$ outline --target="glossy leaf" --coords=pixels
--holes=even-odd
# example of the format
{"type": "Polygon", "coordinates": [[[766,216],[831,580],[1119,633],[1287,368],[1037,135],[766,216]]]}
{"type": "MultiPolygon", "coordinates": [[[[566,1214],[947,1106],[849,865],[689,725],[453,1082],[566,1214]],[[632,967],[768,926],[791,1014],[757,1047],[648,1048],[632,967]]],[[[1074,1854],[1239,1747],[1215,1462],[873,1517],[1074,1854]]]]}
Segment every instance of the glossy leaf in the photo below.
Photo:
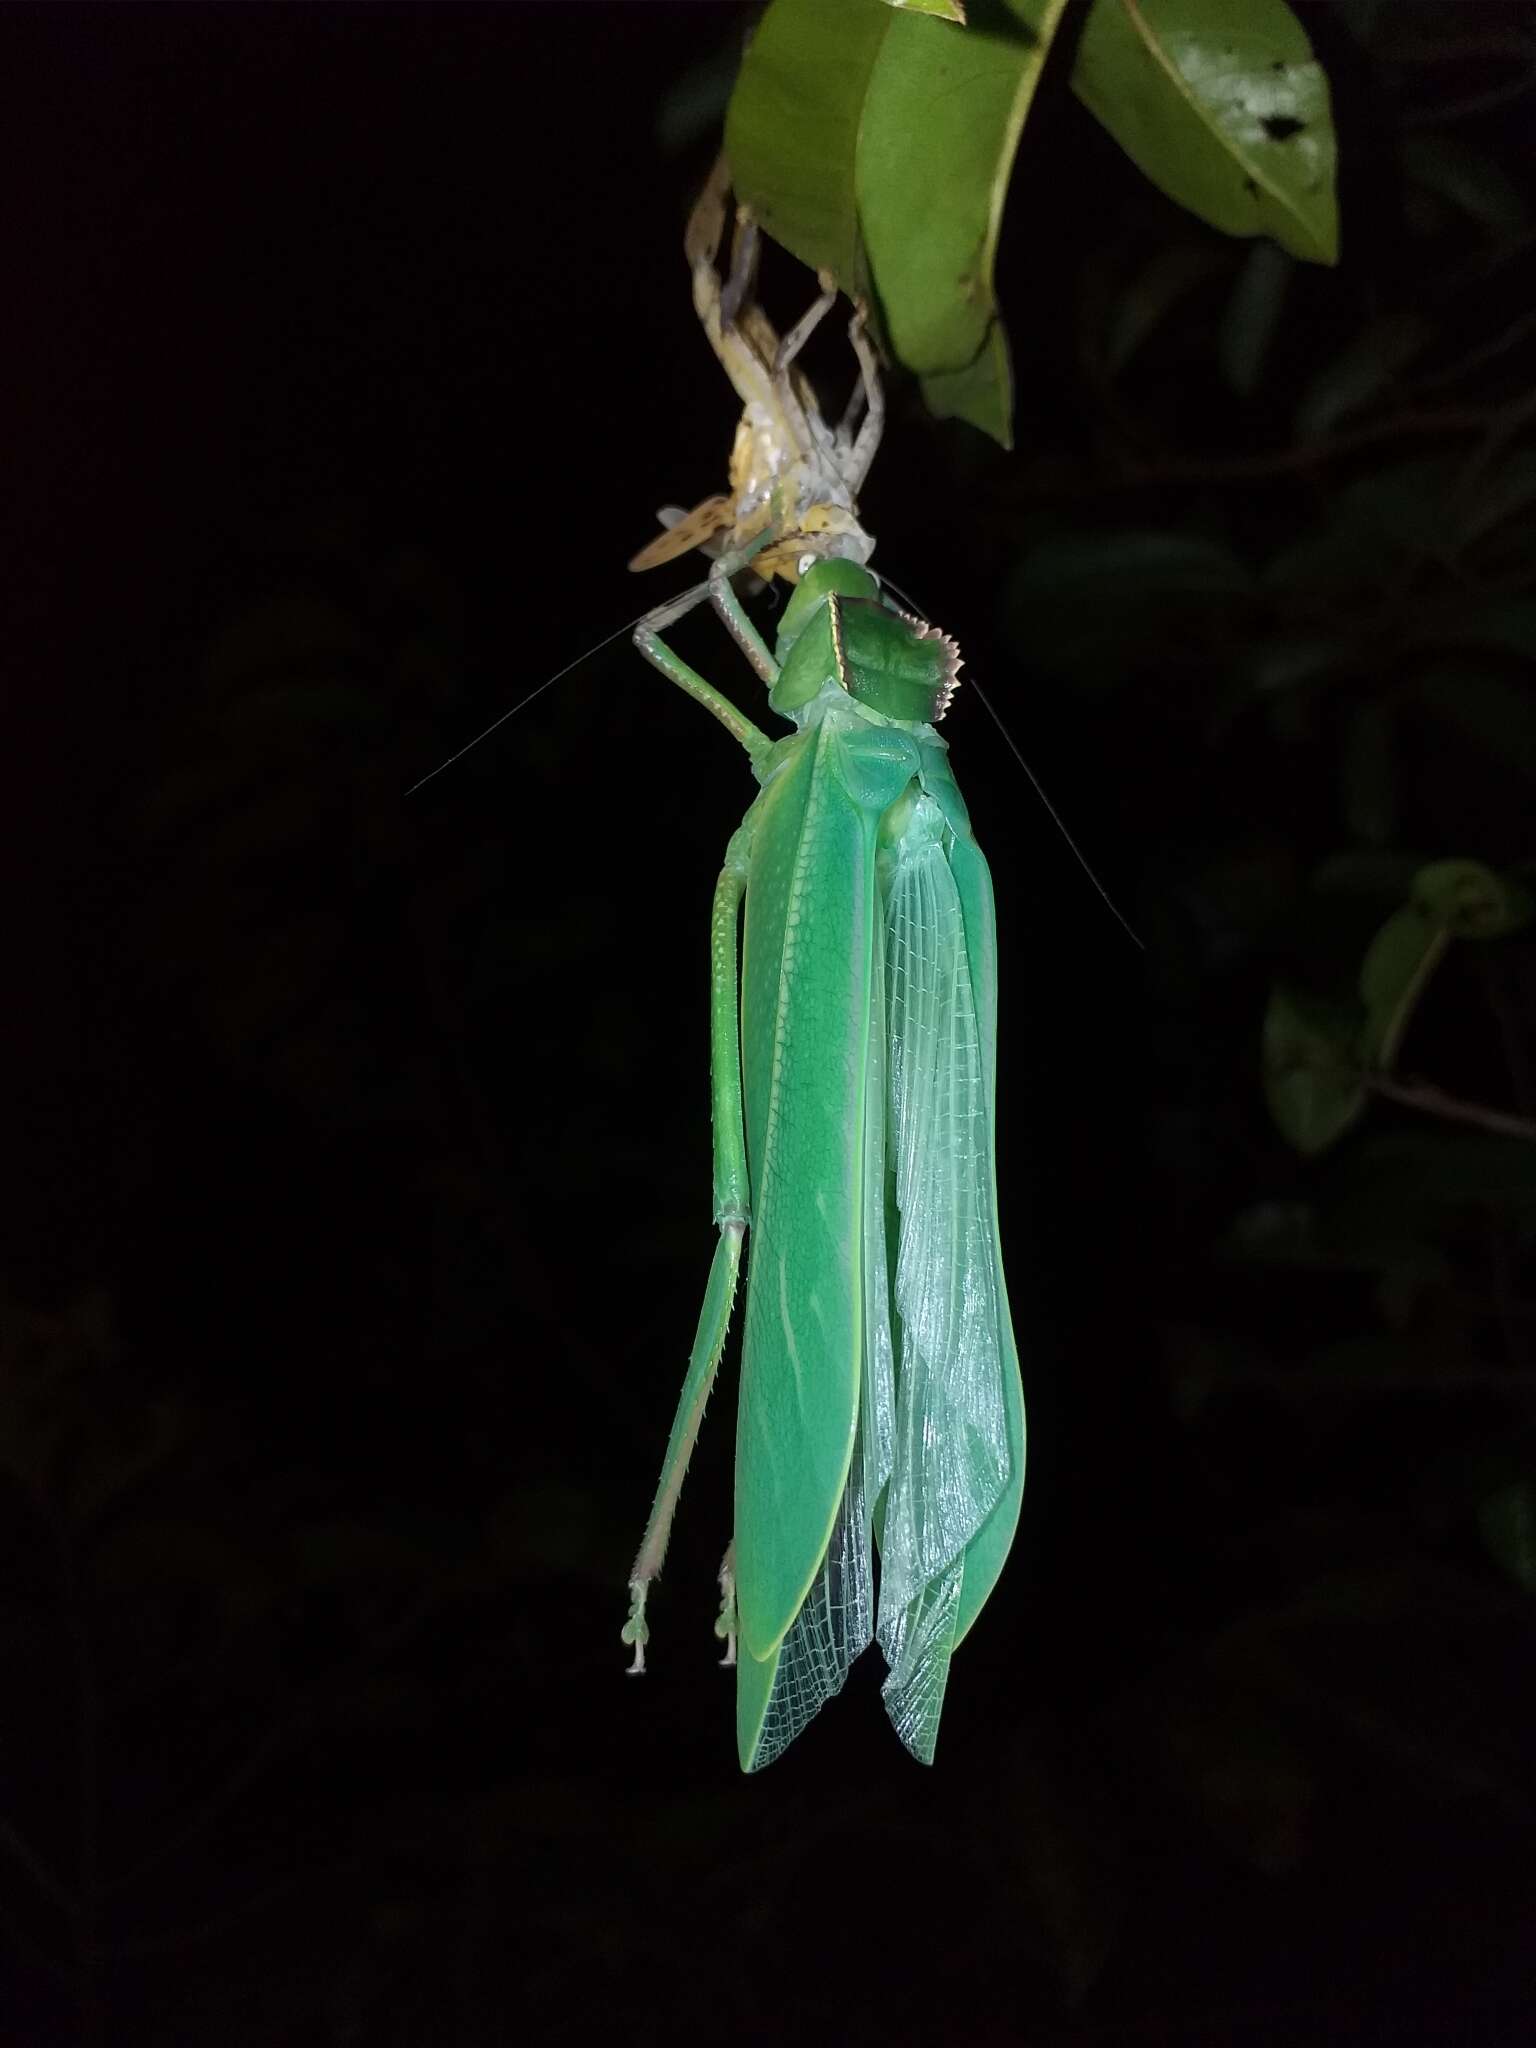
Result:
{"type": "Polygon", "coordinates": [[[1192,594],[1208,599],[1248,593],[1253,579],[1243,563],[1221,542],[1200,534],[1162,528],[1132,529],[1103,533],[1072,533],[1050,538],[1030,550],[1020,571],[1022,584],[1043,596],[1050,590],[1071,592],[1074,602],[1086,602],[1094,591],[1111,604],[1146,594],[1192,594]]]}
{"type": "Polygon", "coordinates": [[[1313,1155],[1329,1148],[1361,1114],[1366,1094],[1341,1021],[1315,1014],[1286,989],[1277,986],[1272,992],[1264,1021],[1262,1047],[1265,1096],[1276,1124],[1287,1141],[1304,1154],[1313,1155]]]}
{"type": "Polygon", "coordinates": [[[1247,397],[1257,388],[1292,278],[1293,260],[1272,239],[1258,241],[1248,253],[1234,285],[1217,333],[1217,358],[1227,384],[1240,395],[1247,397]]]}
{"type": "Polygon", "coordinates": [[[861,132],[856,183],[860,215],[874,281],[894,354],[923,378],[925,399],[936,414],[965,417],[1005,446],[1011,445],[1012,380],[994,285],[995,255],[1013,157],[1066,0],[1010,0],[1007,7],[978,8],[967,34],[926,35],[919,49],[913,37],[888,39],[891,58],[873,74],[861,132]]]}
{"type": "Polygon", "coordinates": [[[1156,250],[1119,295],[1108,314],[1100,347],[1103,367],[1111,376],[1119,373],[1180,300],[1225,267],[1219,246],[1203,239],[1199,242],[1180,242],[1156,250]]]}
{"type": "Polygon", "coordinates": [[[1527,691],[1501,676],[1470,666],[1437,666],[1420,677],[1415,690],[1418,701],[1435,720],[1448,724],[1481,746],[1498,765],[1536,784],[1536,725],[1527,691]]]}
{"type": "Polygon", "coordinates": [[[1364,699],[1351,706],[1345,720],[1339,762],[1342,805],[1345,822],[1353,838],[1365,843],[1382,847],[1394,839],[1396,818],[1396,768],[1394,720],[1391,706],[1378,699],[1364,699]]]}
{"type": "Polygon", "coordinates": [[[1495,938],[1517,930],[1532,918],[1533,906],[1525,891],[1474,860],[1452,859],[1422,866],[1413,877],[1408,904],[1391,914],[1377,931],[1362,961],[1358,988],[1366,1013],[1359,1046],[1364,1060],[1381,1071],[1392,1070],[1412,1013],[1453,938],[1495,938]]]}
{"type": "Polygon", "coordinates": [[[728,112],[724,139],[736,189],[766,232],[812,269],[828,269],[851,296],[867,295],[870,281],[858,219],[855,181],[861,119],[870,81],[893,32],[902,29],[930,35],[946,33],[940,24],[900,17],[878,0],[854,0],[833,10],[818,0],[775,0],[755,29],[728,112]]]}
{"type": "Polygon", "coordinates": [[[1438,920],[1448,932],[1463,938],[1483,939],[1505,936],[1529,923],[1533,912],[1532,900],[1524,890],[1480,863],[1460,858],[1428,864],[1415,876],[1412,900],[1424,916],[1438,920]]]}
{"type": "MultiPolygon", "coordinates": [[[[767,232],[812,268],[830,272],[848,294],[870,301],[892,355],[919,376],[931,411],[968,420],[1010,446],[1013,380],[993,282],[995,254],[1012,160],[1067,0],[974,0],[963,34],[948,0],[773,0],[749,48],[727,119],[726,146],[738,192],[767,232]]],[[[1229,233],[1268,234],[1297,256],[1334,261],[1333,141],[1326,82],[1284,0],[1247,0],[1235,19],[1229,0],[1095,0],[1079,50],[1073,86],[1139,165],[1168,193],[1229,233]]]]}
{"type": "Polygon", "coordinates": [[[1369,1218],[1379,1234],[1391,1226],[1405,1236],[1419,1236],[1442,1228],[1447,1212],[1499,1210],[1526,1227],[1536,1220],[1536,1147],[1522,1139],[1458,1130],[1423,1119],[1413,1128],[1388,1131],[1363,1140],[1338,1167],[1329,1188],[1331,1209],[1369,1218]]]}
{"type": "Polygon", "coordinates": [[[1011,438],[1011,375],[993,287],[995,249],[1013,154],[1065,0],[986,0],[967,30],[872,0],[774,0],[751,45],[728,116],[726,145],[738,191],[767,232],[812,267],[829,270],[850,295],[872,297],[894,356],[922,378],[931,410],[969,419],[1006,446],[1011,438]]]}
{"type": "Polygon", "coordinates": [[[1222,231],[1239,235],[1267,234],[1297,257],[1331,264],[1338,259],[1338,228],[1334,191],[1335,145],[1326,76],[1313,58],[1304,30],[1282,0],[1094,0],[1079,46],[1072,88],[1142,171],[1168,195],[1222,231]]]}
{"type": "Polygon", "coordinates": [[[1218,639],[1231,639],[1234,622],[1250,601],[1254,581],[1247,567],[1222,542],[1201,534],[1162,529],[1132,529],[1116,532],[1053,535],[1030,549],[1010,585],[1007,602],[1020,653],[1034,667],[1064,678],[1080,689],[1123,684],[1154,649],[1160,662],[1196,661],[1218,639]]]}
{"type": "Polygon", "coordinates": [[[1536,1592],[1536,1485],[1528,1479],[1514,1479],[1488,1493],[1478,1505],[1478,1523],[1485,1545],[1493,1557],[1526,1592],[1536,1592]]]}
{"type": "Polygon", "coordinates": [[[1364,325],[1344,349],[1316,373],[1300,397],[1294,424],[1299,439],[1322,439],[1343,419],[1375,401],[1386,392],[1395,376],[1427,345],[1432,331],[1426,321],[1412,311],[1397,311],[1364,325]]]}
{"type": "Polygon", "coordinates": [[[1401,161],[1410,183],[1459,211],[1498,239],[1518,235],[1525,225],[1526,209],[1517,189],[1490,156],[1461,140],[1442,133],[1421,131],[1407,135],[1401,145],[1401,161]]]}
{"type": "Polygon", "coordinates": [[[1360,1041],[1361,1055],[1368,1064],[1386,1072],[1392,1069],[1413,1011],[1449,943],[1449,931],[1414,905],[1395,911],[1378,929],[1363,958],[1358,985],[1366,1015],[1360,1041]]]}
{"type": "Polygon", "coordinates": [[[967,19],[963,0],[886,0],[886,4],[899,10],[928,15],[963,25],[967,19]]]}
{"type": "Polygon", "coordinates": [[[1536,501],[1536,456],[1524,448],[1516,448],[1484,478],[1472,500],[1465,505],[1460,522],[1461,538],[1469,544],[1492,533],[1521,514],[1527,512],[1536,501]]]}
{"type": "Polygon", "coordinates": [[[1455,622],[1454,627],[1436,634],[1436,639],[1512,654],[1524,660],[1536,660],[1536,599],[1514,597],[1497,602],[1480,604],[1455,622]]]}

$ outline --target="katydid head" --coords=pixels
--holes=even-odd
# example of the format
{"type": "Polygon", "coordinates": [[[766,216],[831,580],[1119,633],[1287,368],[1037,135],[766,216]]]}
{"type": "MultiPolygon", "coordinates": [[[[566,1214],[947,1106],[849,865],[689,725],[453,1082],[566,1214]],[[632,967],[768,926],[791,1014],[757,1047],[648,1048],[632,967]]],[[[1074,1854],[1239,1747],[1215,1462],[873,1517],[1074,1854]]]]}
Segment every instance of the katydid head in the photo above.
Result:
{"type": "Polygon", "coordinates": [[[776,710],[791,716],[817,696],[827,682],[835,679],[851,696],[883,716],[907,723],[938,723],[953,697],[961,660],[957,644],[942,631],[897,608],[883,593],[878,578],[867,568],[844,558],[818,559],[804,569],[781,619],[775,650],[782,671],[769,696],[776,710]]]}

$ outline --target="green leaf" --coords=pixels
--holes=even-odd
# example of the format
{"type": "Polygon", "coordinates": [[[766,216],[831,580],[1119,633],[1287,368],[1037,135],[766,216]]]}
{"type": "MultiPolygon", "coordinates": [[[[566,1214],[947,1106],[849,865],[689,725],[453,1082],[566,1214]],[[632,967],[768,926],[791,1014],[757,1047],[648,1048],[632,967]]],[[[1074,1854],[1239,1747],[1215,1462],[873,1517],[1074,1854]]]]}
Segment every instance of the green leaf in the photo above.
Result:
{"type": "Polygon", "coordinates": [[[1325,895],[1376,899],[1384,908],[1387,903],[1400,903],[1408,894],[1419,863],[1409,854],[1373,849],[1352,849],[1325,857],[1312,871],[1310,882],[1313,889],[1325,895]]]}
{"type": "Polygon", "coordinates": [[[1338,224],[1334,190],[1335,146],[1326,76],[1313,58],[1303,27],[1282,0],[1094,0],[1078,48],[1072,88],[1142,171],[1169,196],[1227,234],[1268,234],[1296,257],[1331,264],[1338,259],[1338,224]]]}
{"type": "Polygon", "coordinates": [[[981,352],[973,362],[955,371],[930,371],[920,380],[925,403],[935,418],[958,418],[978,427],[1005,448],[1012,447],[1011,399],[1012,387],[1011,358],[1005,329],[1000,321],[995,321],[981,352]]]}
{"type": "Polygon", "coordinates": [[[1095,592],[1102,602],[1114,604],[1145,595],[1186,594],[1207,599],[1248,594],[1254,588],[1251,573],[1224,543],[1201,534],[1165,528],[1132,529],[1102,533],[1067,533],[1039,543],[1028,552],[1020,571],[1020,589],[1064,593],[1075,603],[1091,601],[1095,592]]]}
{"type": "Polygon", "coordinates": [[[1420,704],[1435,718],[1447,722],[1484,747],[1499,764],[1536,784],[1536,710],[1529,693],[1511,682],[1471,667],[1438,666],[1419,678],[1415,689],[1420,704]]]}
{"type": "Polygon", "coordinates": [[[1455,858],[1422,866],[1413,877],[1409,903],[1385,919],[1363,957],[1358,987],[1366,1013],[1359,1044],[1362,1060],[1384,1073],[1392,1070],[1414,1009],[1454,937],[1477,939],[1505,936],[1529,922],[1534,908],[1526,891],[1476,861],[1455,858]]]}
{"type": "Polygon", "coordinates": [[[1461,537],[1465,543],[1475,542],[1528,509],[1536,499],[1536,455],[1524,448],[1515,448],[1495,469],[1480,480],[1477,491],[1466,504],[1461,521],[1461,537]]]}
{"type": "Polygon", "coordinates": [[[1449,931],[1414,904],[1394,912],[1379,928],[1363,956],[1358,986],[1366,1014],[1359,1041],[1360,1056],[1369,1065],[1387,1073],[1393,1067],[1413,1011],[1449,944],[1449,931]]]}
{"type": "MultiPolygon", "coordinates": [[[[811,268],[830,270],[844,289],[857,297],[868,294],[869,280],[858,220],[855,181],[860,124],[869,82],[899,18],[876,0],[853,0],[833,10],[819,0],[774,0],[755,30],[727,113],[725,141],[736,189],[766,232],[811,268]]],[[[916,23],[919,32],[945,33],[937,24],[916,23]]]]}
{"type": "Polygon", "coordinates": [[[1338,422],[1380,398],[1395,377],[1434,336],[1430,324],[1415,313],[1402,310],[1365,324],[1344,348],[1311,379],[1297,405],[1294,429],[1301,440],[1317,440],[1326,436],[1338,422]]]}
{"type": "Polygon", "coordinates": [[[810,266],[831,271],[845,291],[875,301],[893,355],[920,376],[934,411],[967,418],[1007,446],[1011,439],[1011,379],[993,284],[995,252],[1008,178],[1022,128],[1066,0],[975,0],[968,30],[871,0],[773,0],[748,52],[727,121],[726,146],[738,192],[767,232],[810,266]]]}
{"type": "Polygon", "coordinates": [[[976,8],[967,34],[912,33],[922,25],[895,21],[886,56],[871,78],[860,137],[856,180],[860,218],[878,297],[894,354],[925,379],[925,396],[984,430],[1006,447],[1011,445],[1011,380],[994,287],[995,254],[1012,161],[1066,0],[996,0],[976,8]],[[973,374],[956,383],[953,372],[973,374]]]}
{"type": "Polygon", "coordinates": [[[951,22],[964,24],[966,20],[965,8],[961,0],[886,0],[886,4],[894,8],[932,16],[951,22]]]}
{"type": "Polygon", "coordinates": [[[1289,1143],[1306,1155],[1315,1155],[1331,1147],[1359,1116],[1367,1099],[1359,1071],[1351,1052],[1344,1021],[1325,1014],[1278,985],[1272,991],[1263,1026],[1262,1051],[1265,1096],[1276,1125],[1289,1143]]]}
{"type": "Polygon", "coordinates": [[[1504,1209],[1523,1224],[1536,1218],[1536,1147],[1523,1139],[1431,1127],[1425,1119],[1418,1128],[1383,1133],[1364,1141],[1333,1169],[1339,1178],[1329,1184],[1331,1201],[1369,1206],[1381,1221],[1393,1216],[1408,1222],[1417,1230],[1424,1218],[1453,1210],[1504,1209]]]}
{"type": "Polygon", "coordinates": [[[1504,937],[1531,921],[1533,902],[1523,889],[1474,860],[1452,859],[1429,864],[1420,869],[1413,882],[1413,902],[1425,917],[1435,919],[1449,932],[1462,938],[1478,939],[1504,937]]]}
{"type": "Polygon", "coordinates": [[[1103,369],[1116,376],[1178,302],[1226,266],[1220,246],[1203,239],[1199,242],[1180,242],[1156,250],[1119,295],[1108,314],[1101,345],[1103,369]]]}
{"type": "Polygon", "coordinates": [[[1020,650],[1031,664],[1069,679],[1079,688],[1117,684],[1149,661],[1198,666],[1211,657],[1212,643],[1232,637],[1234,613],[1247,606],[1254,582],[1248,569],[1223,543],[1194,532],[1132,529],[1120,532],[1056,534],[1030,548],[1008,590],[1008,608],[1020,650]]]}
{"type": "Polygon", "coordinates": [[[1406,136],[1400,146],[1401,161],[1408,180],[1456,208],[1500,239],[1518,235],[1525,223],[1525,208],[1519,193],[1495,162],[1476,148],[1441,133],[1420,131],[1406,136]]]}
{"type": "Polygon", "coordinates": [[[1282,635],[1273,639],[1254,642],[1241,651],[1233,673],[1247,692],[1272,697],[1303,689],[1350,666],[1354,652],[1346,642],[1304,635],[1282,635]]]}
{"type": "Polygon", "coordinates": [[[1514,1479],[1488,1493],[1478,1504],[1477,1517],[1482,1538],[1490,1554],[1525,1591],[1536,1593],[1536,1484],[1528,1479],[1514,1479]]]}
{"type": "Polygon", "coordinates": [[[1382,847],[1393,840],[1396,816],[1396,771],[1393,712],[1388,704],[1376,699],[1363,699],[1349,707],[1339,756],[1344,818],[1353,837],[1368,844],[1382,847]]]}
{"type": "Polygon", "coordinates": [[[739,52],[732,46],[713,52],[681,74],[662,96],[654,118],[657,145],[667,154],[678,154],[719,134],[739,69],[739,52]]]}
{"type": "Polygon", "coordinates": [[[1452,465],[1444,457],[1417,457],[1368,473],[1340,490],[1329,502],[1321,524],[1311,522],[1296,541],[1271,558],[1263,570],[1263,583],[1276,592],[1306,594],[1308,614],[1316,610],[1316,595],[1377,591],[1395,582],[1401,555],[1435,551],[1443,545],[1446,528],[1446,501],[1452,485],[1452,465]]]}
{"type": "Polygon", "coordinates": [[[1478,647],[1511,654],[1522,659],[1536,661],[1536,599],[1513,598],[1488,604],[1483,604],[1442,626],[1433,636],[1438,641],[1478,647]]]}
{"type": "Polygon", "coordinates": [[[1217,359],[1228,385],[1241,396],[1251,395],[1260,381],[1266,357],[1282,311],[1293,268],[1292,259],[1270,239],[1258,241],[1247,254],[1232,291],[1217,333],[1217,359]]]}

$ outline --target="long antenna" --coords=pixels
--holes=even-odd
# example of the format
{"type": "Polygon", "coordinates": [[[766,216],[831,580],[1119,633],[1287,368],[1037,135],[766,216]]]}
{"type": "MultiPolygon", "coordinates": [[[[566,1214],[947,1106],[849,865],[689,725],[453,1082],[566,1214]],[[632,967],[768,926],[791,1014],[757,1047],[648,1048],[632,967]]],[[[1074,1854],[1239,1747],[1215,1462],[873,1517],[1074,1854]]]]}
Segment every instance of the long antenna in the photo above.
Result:
{"type": "MultiPolygon", "coordinates": [[[[967,674],[965,685],[979,700],[997,727],[1006,744],[1033,787],[1039,799],[1097,893],[1137,950],[1145,953],[1145,946],[1116,905],[1079,846],[991,700],[972,675],[967,674]]],[[[891,578],[882,573],[879,579],[919,617],[927,618],[926,610],[891,578]]]]}
{"type": "Polygon", "coordinates": [[[404,795],[408,798],[465,756],[502,725],[524,709],[573,670],[624,634],[631,632],[649,614],[642,612],[629,621],[619,626],[574,658],[503,712],[479,733],[405,790],[404,795]]]}

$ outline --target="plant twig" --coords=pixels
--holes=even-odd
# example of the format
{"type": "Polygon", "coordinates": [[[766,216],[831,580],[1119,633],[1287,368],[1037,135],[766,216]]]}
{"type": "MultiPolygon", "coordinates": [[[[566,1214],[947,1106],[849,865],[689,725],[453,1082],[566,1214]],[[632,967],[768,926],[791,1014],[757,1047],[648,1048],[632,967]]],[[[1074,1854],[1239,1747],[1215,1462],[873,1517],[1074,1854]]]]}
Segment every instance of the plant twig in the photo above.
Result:
{"type": "Polygon", "coordinates": [[[0,1843],[23,1868],[42,1892],[55,1903],[71,1914],[75,1911],[75,1899],[71,1892],[26,1841],[17,1828],[7,1819],[0,1817],[0,1843]]]}
{"type": "Polygon", "coordinates": [[[1506,404],[1489,407],[1460,406],[1402,412],[1339,434],[1276,449],[1229,457],[1197,457],[1124,467],[1116,474],[1073,475],[1026,481],[1012,492],[998,493],[1004,504],[1050,496],[1070,499],[1184,483],[1247,481],[1305,473],[1369,447],[1411,437],[1488,431],[1503,428],[1512,408],[1506,404]]]}
{"type": "Polygon", "coordinates": [[[1456,1097],[1432,1084],[1423,1082],[1398,1082],[1378,1074],[1366,1074],[1364,1084],[1370,1092],[1409,1108],[1529,1142],[1536,1142],[1536,1121],[1456,1097]]]}

